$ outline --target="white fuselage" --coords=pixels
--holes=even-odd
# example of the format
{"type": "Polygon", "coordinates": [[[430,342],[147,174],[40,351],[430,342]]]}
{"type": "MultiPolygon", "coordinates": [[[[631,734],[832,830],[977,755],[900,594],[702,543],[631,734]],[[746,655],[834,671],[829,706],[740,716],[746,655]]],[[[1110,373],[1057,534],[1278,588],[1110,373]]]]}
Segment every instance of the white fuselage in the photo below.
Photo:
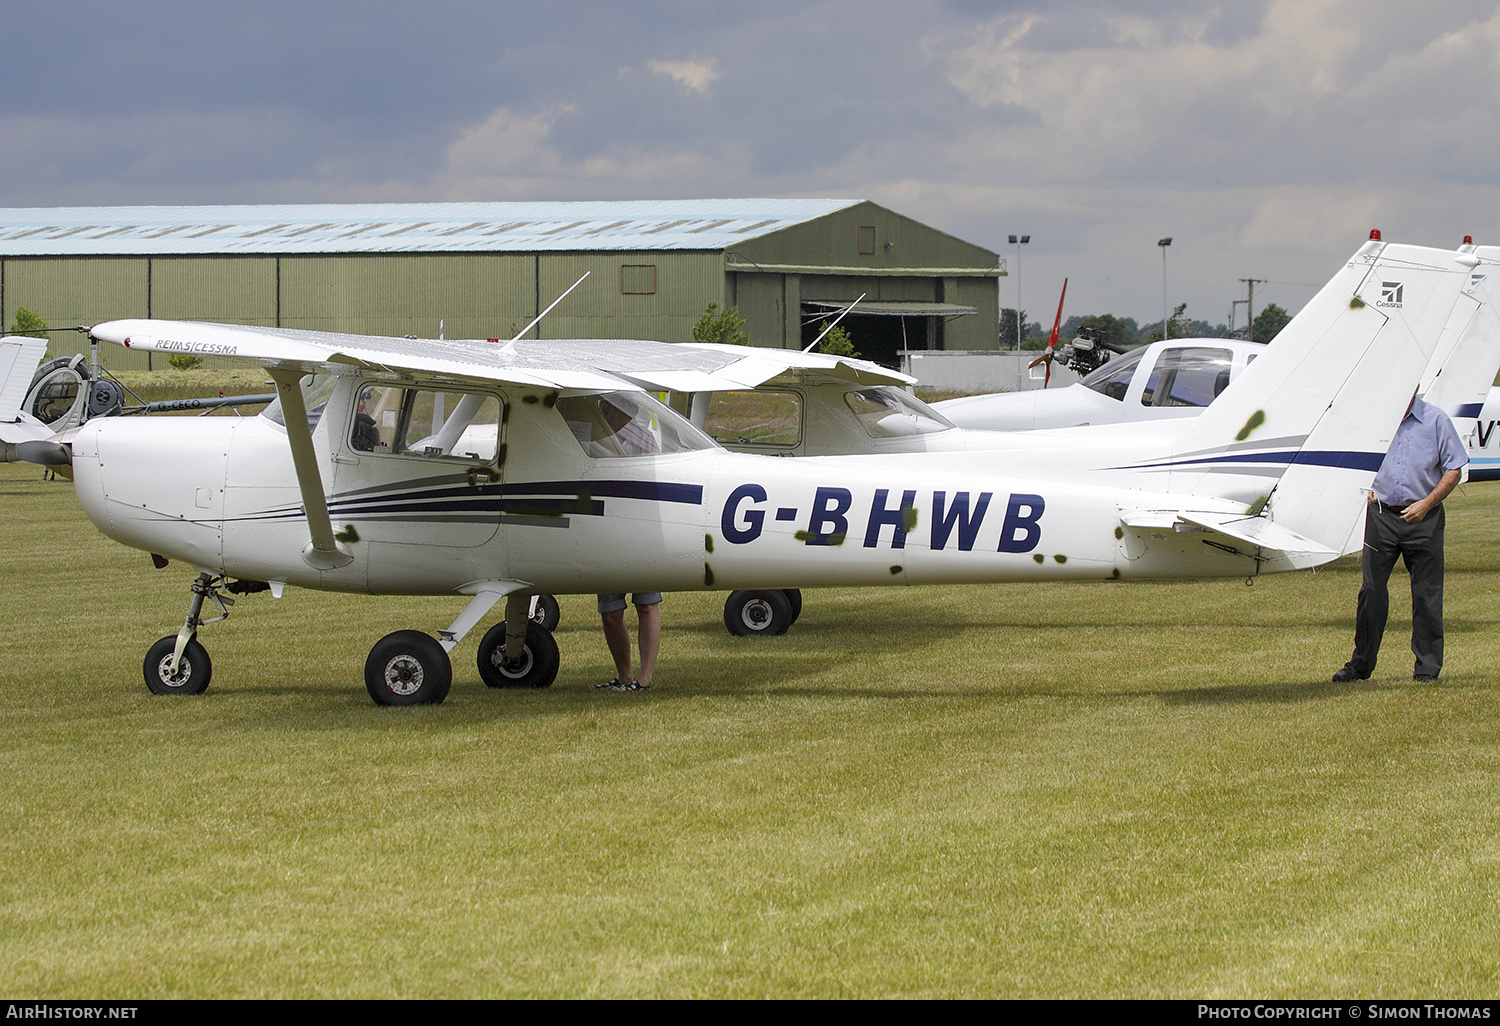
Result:
{"type": "Polygon", "coordinates": [[[99,419],[84,425],[73,442],[75,487],[89,518],[105,533],[128,545],[228,576],[334,590],[380,593],[451,593],[472,582],[506,578],[555,593],[1135,577],[1236,576],[1257,572],[1256,559],[1172,530],[1121,528],[1121,507],[1235,513],[1245,506],[1229,499],[1166,494],[1141,477],[1120,487],[1010,472],[1001,461],[959,453],[913,457],[770,460],[711,447],[666,455],[591,458],[556,408],[523,387],[493,390],[505,409],[501,454],[495,462],[362,451],[354,447],[356,389],[368,380],[349,374],[330,393],[313,435],[333,525],[355,558],[340,569],[314,569],[300,557],[309,535],[284,427],[267,417],[196,419],[186,432],[182,420],[99,419]]]}
{"type": "Polygon", "coordinates": [[[1261,344],[1236,339],[1172,339],[1151,343],[1108,362],[1079,383],[1066,387],[963,397],[935,403],[933,408],[960,427],[991,431],[1017,431],[1170,419],[1195,416],[1267,347],[1261,344]]]}

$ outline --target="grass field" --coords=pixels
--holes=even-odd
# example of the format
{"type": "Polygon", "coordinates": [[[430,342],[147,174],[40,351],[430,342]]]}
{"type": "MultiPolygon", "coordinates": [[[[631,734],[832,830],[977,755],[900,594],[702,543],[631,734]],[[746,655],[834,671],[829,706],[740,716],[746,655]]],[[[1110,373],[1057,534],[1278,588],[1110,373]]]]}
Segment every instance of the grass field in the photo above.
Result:
{"type": "Polygon", "coordinates": [[[1449,502],[1448,665],[1439,685],[1411,683],[1400,570],[1385,661],[1371,682],[1327,684],[1350,650],[1357,565],[1244,581],[809,591],[800,623],[781,639],[733,639],[722,629],[722,595],[668,595],[658,687],[645,695],[594,691],[610,672],[591,597],[563,597],[561,677],[545,692],[486,691],[472,665],[476,632],[455,653],[455,684],[446,705],[405,709],[372,706],[360,681],[367,648],[388,630],[447,626],[460,601],[352,598],[297,591],[248,597],[201,635],[215,662],[212,689],[197,699],[149,696],[139,670],[145,647],[181,622],[191,572],[108,542],[84,520],[66,483],[41,481],[37,467],[0,465],[6,539],[0,549],[0,992],[13,997],[1500,997],[1500,615],[1492,598],[1500,557],[1500,487],[1470,486],[1449,502]]]}

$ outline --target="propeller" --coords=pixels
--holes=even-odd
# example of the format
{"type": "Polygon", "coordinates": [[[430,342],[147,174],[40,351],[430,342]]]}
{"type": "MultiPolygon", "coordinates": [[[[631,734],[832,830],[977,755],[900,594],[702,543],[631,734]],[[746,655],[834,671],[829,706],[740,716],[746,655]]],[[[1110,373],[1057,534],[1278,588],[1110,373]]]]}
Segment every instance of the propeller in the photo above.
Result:
{"type": "Polygon", "coordinates": [[[1039,364],[1045,363],[1044,389],[1050,384],[1050,373],[1056,345],[1060,330],[1061,318],[1068,280],[1065,279],[1054,324],[1047,348],[1043,355],[1032,361],[1027,367],[1033,368],[1039,364]]]}

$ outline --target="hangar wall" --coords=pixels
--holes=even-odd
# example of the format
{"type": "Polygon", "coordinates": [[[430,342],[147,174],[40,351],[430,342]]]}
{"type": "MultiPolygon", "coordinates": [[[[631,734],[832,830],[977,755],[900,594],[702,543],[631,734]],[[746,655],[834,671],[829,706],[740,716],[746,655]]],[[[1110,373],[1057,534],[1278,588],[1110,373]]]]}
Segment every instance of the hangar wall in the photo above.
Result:
{"type": "MultiPolygon", "coordinates": [[[[137,258],[33,257],[0,259],[4,298],[0,316],[8,327],[22,305],[38,313],[54,328],[132,317],[195,320],[381,335],[431,337],[459,338],[512,337],[587,271],[590,276],[528,336],[534,338],[623,337],[685,342],[710,300],[724,306],[722,256],[718,253],[636,253],[550,253],[144,257],[137,258]]],[[[162,360],[110,346],[100,350],[107,366],[120,370],[148,369],[162,360]]],[[[52,353],[79,351],[85,344],[80,336],[54,335],[52,353]]]]}
{"type": "MultiPolygon", "coordinates": [[[[632,337],[685,341],[709,302],[739,310],[754,345],[801,348],[837,307],[865,294],[867,306],[844,321],[871,358],[896,366],[900,349],[994,349],[999,317],[997,255],[866,201],[683,201],[657,211],[638,204],[477,205],[468,224],[450,207],[172,208],[157,227],[142,229],[158,213],[141,208],[1,212],[15,225],[0,232],[15,245],[0,249],[0,316],[7,327],[23,305],[56,327],[130,317],[198,320],[397,336],[448,337],[512,337],[587,271],[586,279],[529,337],[632,337]],[[89,252],[84,233],[101,240],[108,253],[89,252]],[[533,233],[528,241],[514,237],[518,225],[533,233]],[[55,239],[51,249],[36,247],[38,237],[55,239]],[[456,235],[465,249],[445,248],[456,235]]],[[[107,366],[141,370],[161,357],[104,347],[107,366]]],[[[53,352],[75,351],[85,344],[79,335],[55,335],[53,352]]]]}

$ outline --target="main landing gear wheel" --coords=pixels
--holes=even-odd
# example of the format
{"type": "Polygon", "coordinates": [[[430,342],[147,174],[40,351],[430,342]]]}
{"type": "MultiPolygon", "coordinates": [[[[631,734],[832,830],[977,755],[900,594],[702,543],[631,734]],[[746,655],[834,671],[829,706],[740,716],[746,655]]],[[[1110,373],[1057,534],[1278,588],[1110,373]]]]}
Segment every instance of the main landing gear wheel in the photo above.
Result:
{"type": "Polygon", "coordinates": [[[546,688],[554,682],[560,667],[560,653],[556,642],[550,633],[532,620],[527,623],[522,655],[513,665],[505,661],[506,625],[503,620],[485,633],[478,647],[477,662],[480,676],[488,688],[546,688]]]}
{"type": "Polygon", "coordinates": [[[535,608],[531,616],[531,621],[541,627],[549,633],[555,631],[560,621],[560,606],[557,599],[549,594],[542,594],[537,596],[535,608]]]}
{"type": "Polygon", "coordinates": [[[794,619],[791,599],[785,590],[772,590],[750,591],[733,591],[725,602],[724,621],[730,633],[739,636],[763,636],[784,634],[794,619]]]}
{"type": "Polygon", "coordinates": [[[800,615],[803,604],[800,589],[784,589],[791,608],[791,618],[788,624],[788,627],[795,624],[800,615]]]}
{"type": "Polygon", "coordinates": [[[199,695],[209,687],[212,668],[210,659],[205,649],[195,638],[189,641],[184,650],[175,675],[168,671],[177,640],[177,635],[170,635],[153,644],[146,654],[143,665],[145,684],[152,693],[162,695],[199,695]]]}
{"type": "Polygon", "coordinates": [[[390,705],[440,704],[447,696],[452,682],[452,667],[447,653],[435,639],[420,631],[406,630],[392,633],[383,638],[372,648],[365,667],[365,679],[368,692],[377,705],[390,705]]]}

